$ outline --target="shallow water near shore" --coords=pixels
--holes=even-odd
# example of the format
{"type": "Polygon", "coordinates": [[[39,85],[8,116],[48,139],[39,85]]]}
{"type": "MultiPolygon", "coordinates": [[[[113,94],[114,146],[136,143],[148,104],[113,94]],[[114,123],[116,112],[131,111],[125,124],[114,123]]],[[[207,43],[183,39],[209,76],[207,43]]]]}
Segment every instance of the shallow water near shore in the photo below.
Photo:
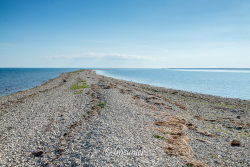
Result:
{"type": "MultiPolygon", "coordinates": [[[[250,68],[238,69],[208,69],[210,68],[196,69],[189,68],[187,69],[183,68],[175,69],[136,69],[128,68],[126,69],[112,69],[96,70],[97,73],[103,75],[125,80],[148,84],[162,87],[188,91],[207,94],[225,97],[233,98],[237,98],[249,100],[250,98],[250,68]]],[[[78,70],[77,68],[0,68],[0,96],[4,96],[21,91],[32,88],[58,76],[64,72],[68,72],[78,70]]]]}
{"type": "Polygon", "coordinates": [[[191,68],[187,69],[183,68],[177,69],[117,69],[101,70],[97,70],[97,73],[103,75],[125,80],[131,81],[163,87],[200,93],[218,96],[233,98],[237,98],[249,100],[250,98],[250,68],[223,68],[225,69],[207,68],[199,69],[191,68]]]}
{"type": "Polygon", "coordinates": [[[16,92],[25,90],[31,88],[32,88],[41,84],[60,75],[60,74],[64,72],[68,72],[78,70],[75,68],[0,68],[0,96],[3,96],[11,94],[16,92]]]}

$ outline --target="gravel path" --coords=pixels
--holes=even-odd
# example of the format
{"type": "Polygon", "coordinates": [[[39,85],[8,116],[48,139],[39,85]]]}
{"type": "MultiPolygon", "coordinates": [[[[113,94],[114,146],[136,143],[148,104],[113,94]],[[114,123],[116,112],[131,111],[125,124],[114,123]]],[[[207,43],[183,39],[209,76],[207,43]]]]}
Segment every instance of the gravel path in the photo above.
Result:
{"type": "Polygon", "coordinates": [[[84,70],[64,74],[38,87],[8,96],[0,97],[0,166],[105,166],[167,166],[171,167],[192,166],[250,166],[250,121],[249,117],[250,109],[250,102],[245,100],[227,99],[217,97],[167,89],[153,87],[146,85],[123,81],[97,75],[94,71],[84,70]]]}

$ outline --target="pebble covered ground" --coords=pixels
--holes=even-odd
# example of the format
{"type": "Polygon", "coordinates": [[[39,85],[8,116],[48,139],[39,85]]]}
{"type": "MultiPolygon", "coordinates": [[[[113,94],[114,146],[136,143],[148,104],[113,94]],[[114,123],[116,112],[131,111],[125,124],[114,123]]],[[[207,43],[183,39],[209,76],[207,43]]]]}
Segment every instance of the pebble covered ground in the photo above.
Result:
{"type": "Polygon", "coordinates": [[[100,166],[104,167],[113,166],[135,166],[193,167],[250,167],[250,101],[235,99],[230,99],[155,87],[147,85],[124,81],[98,75],[92,70],[82,70],[73,72],[66,73],[35,88],[13,94],[8,96],[0,97],[0,166],[28,166],[45,166],[49,167],[68,166],[74,167],[79,166],[100,166]]]}

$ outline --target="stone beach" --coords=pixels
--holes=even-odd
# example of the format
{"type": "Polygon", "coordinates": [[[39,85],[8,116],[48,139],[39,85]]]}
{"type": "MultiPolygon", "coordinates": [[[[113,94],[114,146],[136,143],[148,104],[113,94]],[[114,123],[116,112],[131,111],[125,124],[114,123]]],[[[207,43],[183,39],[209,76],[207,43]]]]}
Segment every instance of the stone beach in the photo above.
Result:
{"type": "Polygon", "coordinates": [[[116,79],[96,74],[94,70],[80,70],[75,72],[63,73],[58,77],[34,88],[7,96],[0,97],[0,167],[23,166],[41,166],[55,167],[62,166],[97,166],[108,167],[131,166],[196,167],[250,167],[250,101],[245,100],[225,98],[182,91],[163,88],[116,79]]]}

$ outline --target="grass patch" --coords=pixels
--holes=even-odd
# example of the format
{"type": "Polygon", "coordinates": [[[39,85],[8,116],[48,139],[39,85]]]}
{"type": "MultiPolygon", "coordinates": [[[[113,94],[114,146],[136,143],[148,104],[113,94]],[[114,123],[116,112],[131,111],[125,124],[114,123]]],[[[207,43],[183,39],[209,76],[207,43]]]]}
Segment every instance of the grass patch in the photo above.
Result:
{"type": "Polygon", "coordinates": [[[190,163],[186,163],[186,166],[189,167],[195,167],[195,164],[188,162],[190,163]]]}
{"type": "Polygon", "coordinates": [[[106,106],[106,103],[102,101],[100,101],[97,105],[98,107],[103,108],[106,106]]]}
{"type": "Polygon", "coordinates": [[[83,81],[78,81],[77,83],[72,85],[71,88],[71,89],[75,91],[74,94],[82,94],[83,90],[83,89],[87,88],[91,88],[90,87],[85,80],[81,80],[83,81]]]}
{"type": "Polygon", "coordinates": [[[81,81],[77,82],[77,83],[72,85],[71,88],[73,90],[77,90],[86,88],[90,88],[90,86],[85,82],[87,81],[81,81]]]}
{"type": "Polygon", "coordinates": [[[164,140],[162,139],[166,139],[162,136],[158,135],[153,135],[154,138],[164,140]]]}
{"type": "Polygon", "coordinates": [[[82,94],[83,92],[83,90],[78,90],[73,93],[75,94],[82,94]]]}
{"type": "Polygon", "coordinates": [[[82,68],[81,70],[78,70],[74,71],[68,73],[70,74],[78,74],[83,71],[84,71],[82,68]]]}
{"type": "Polygon", "coordinates": [[[97,105],[96,103],[96,105],[92,107],[92,112],[98,112],[96,113],[100,114],[102,109],[106,106],[106,103],[102,101],[99,101],[97,105]]]}
{"type": "Polygon", "coordinates": [[[186,167],[208,167],[208,166],[196,160],[192,160],[194,161],[188,162],[186,163],[186,167]]]}
{"type": "Polygon", "coordinates": [[[211,156],[210,157],[214,159],[218,158],[217,154],[211,154],[211,156]]]}

